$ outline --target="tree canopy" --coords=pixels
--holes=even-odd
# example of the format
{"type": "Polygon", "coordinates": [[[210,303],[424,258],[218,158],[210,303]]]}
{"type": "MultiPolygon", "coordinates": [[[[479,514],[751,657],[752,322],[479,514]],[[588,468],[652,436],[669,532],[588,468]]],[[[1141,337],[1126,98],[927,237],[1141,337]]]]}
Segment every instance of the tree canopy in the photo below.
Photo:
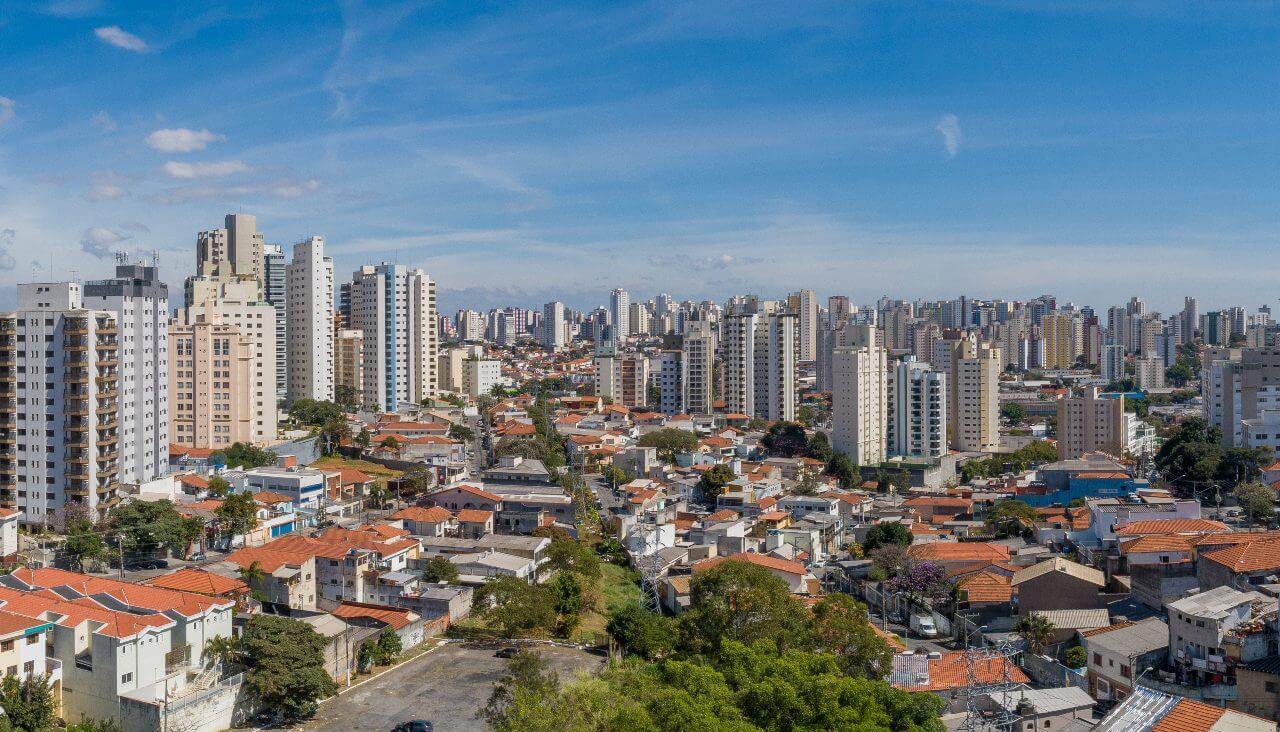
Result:
{"type": "Polygon", "coordinates": [[[666,462],[673,462],[677,453],[689,452],[695,450],[698,445],[698,437],[694,432],[675,428],[663,428],[645,434],[640,437],[636,444],[640,446],[657,448],[659,458],[666,462]]]}
{"type": "Polygon", "coordinates": [[[738,477],[733,471],[731,467],[725,464],[718,464],[703,473],[699,480],[699,486],[705,499],[713,501],[723,493],[726,485],[738,477]]]}
{"type": "Polygon", "coordinates": [[[278,455],[269,449],[255,447],[250,443],[237,442],[226,449],[214,454],[223,458],[227,467],[249,469],[265,466],[275,465],[278,460],[278,455]]]}
{"type": "Polygon", "coordinates": [[[316,400],[302,398],[291,403],[288,408],[289,415],[300,424],[319,426],[333,420],[345,420],[342,407],[332,401],[316,400]]]}
{"type": "Polygon", "coordinates": [[[426,563],[422,577],[424,581],[432,583],[452,583],[458,579],[459,571],[456,565],[449,561],[447,557],[438,555],[430,558],[426,563]]]}
{"type": "Polygon", "coordinates": [[[968,482],[976,478],[995,477],[1007,471],[1019,472],[1036,465],[1052,462],[1058,460],[1057,449],[1050,441],[1036,440],[1006,456],[998,456],[983,460],[970,461],[961,466],[962,481],[968,482]]]}
{"type": "Polygon", "coordinates": [[[908,527],[900,522],[889,521],[876,524],[869,529],[863,542],[863,550],[869,552],[885,545],[892,544],[907,547],[913,542],[913,537],[908,527]]]}
{"type": "Polygon", "coordinates": [[[1024,522],[1032,524],[1039,518],[1035,509],[1024,501],[1013,499],[999,500],[988,509],[984,517],[984,524],[987,530],[1001,536],[1022,534],[1024,522]]]}
{"type": "Polygon", "coordinates": [[[1242,483],[1235,488],[1234,494],[1238,504],[1247,516],[1254,521],[1263,521],[1275,518],[1275,492],[1271,488],[1256,482],[1242,483]]]}
{"type": "Polygon", "coordinates": [[[1222,447],[1222,431],[1198,416],[1182,421],[1172,434],[1167,437],[1155,458],[1155,465],[1171,483],[1183,486],[1191,486],[1216,482],[1234,486],[1238,483],[1254,481],[1260,477],[1263,468],[1269,461],[1269,452],[1264,448],[1222,447]]]}
{"type": "Polygon", "coordinates": [[[248,667],[246,679],[250,691],[267,707],[280,710],[286,718],[305,718],[314,714],[319,700],[334,693],[336,688],[324,665],[324,650],[327,640],[305,623],[296,619],[272,615],[254,615],[246,625],[240,640],[244,660],[248,667]]]}
{"type": "Polygon", "coordinates": [[[182,517],[169,500],[155,501],[134,501],[115,508],[109,515],[109,529],[123,545],[125,554],[135,556],[148,556],[163,548],[179,555],[184,555],[190,545],[203,534],[203,524],[199,519],[182,517]]]}
{"type": "Polygon", "coordinates": [[[771,456],[788,458],[806,454],[808,445],[808,438],[804,425],[794,422],[774,422],[761,439],[761,443],[771,456]]]}
{"type": "Polygon", "coordinates": [[[214,512],[218,522],[219,530],[228,537],[232,537],[245,534],[252,530],[257,524],[257,506],[252,494],[246,490],[227,495],[222,504],[214,512]]]}

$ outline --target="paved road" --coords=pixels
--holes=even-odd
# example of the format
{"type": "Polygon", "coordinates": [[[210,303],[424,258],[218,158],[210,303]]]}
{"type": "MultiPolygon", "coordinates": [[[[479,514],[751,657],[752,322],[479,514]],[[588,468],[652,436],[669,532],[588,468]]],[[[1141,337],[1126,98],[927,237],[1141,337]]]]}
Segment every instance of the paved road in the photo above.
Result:
{"type": "MultiPolygon", "coordinates": [[[[412,719],[427,719],[433,721],[438,732],[480,732],[488,728],[474,716],[488,700],[494,682],[502,677],[506,670],[506,660],[495,657],[492,649],[466,648],[459,644],[449,644],[409,662],[405,665],[357,687],[322,705],[315,719],[298,729],[308,732],[387,732],[400,722],[412,719]]],[[[568,648],[540,646],[537,648],[566,681],[582,670],[594,670],[603,666],[603,657],[568,648]]]]}

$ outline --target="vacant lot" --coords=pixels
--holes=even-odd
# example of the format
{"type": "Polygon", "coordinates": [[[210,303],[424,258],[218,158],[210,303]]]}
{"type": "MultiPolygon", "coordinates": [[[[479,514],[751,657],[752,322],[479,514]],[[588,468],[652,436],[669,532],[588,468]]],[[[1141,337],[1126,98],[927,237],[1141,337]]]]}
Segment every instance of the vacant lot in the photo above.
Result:
{"type": "MultiPolygon", "coordinates": [[[[399,722],[414,719],[430,719],[441,732],[483,731],[487,725],[474,717],[488,699],[494,682],[505,674],[507,661],[495,657],[493,649],[470,648],[457,644],[449,644],[409,662],[394,670],[354,688],[323,704],[315,719],[299,728],[308,732],[389,731],[399,722]]],[[[537,646],[563,679],[569,679],[581,671],[595,671],[603,666],[604,658],[574,649],[537,646]]]]}

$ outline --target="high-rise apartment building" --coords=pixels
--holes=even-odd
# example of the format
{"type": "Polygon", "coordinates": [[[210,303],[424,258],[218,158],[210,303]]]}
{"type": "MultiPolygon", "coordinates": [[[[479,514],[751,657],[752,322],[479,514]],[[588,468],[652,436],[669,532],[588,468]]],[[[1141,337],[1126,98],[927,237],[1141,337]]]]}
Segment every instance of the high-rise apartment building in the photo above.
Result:
{"type": "Polygon", "coordinates": [[[324,255],[323,237],[313,236],[294,244],[292,261],[286,266],[286,327],[288,350],[287,398],[291,402],[301,399],[332,401],[334,397],[334,336],[332,317],[334,310],[334,275],[332,259],[324,255]]]}
{"type": "Polygon", "coordinates": [[[886,377],[886,351],[877,345],[870,325],[856,326],[858,332],[851,339],[854,344],[835,348],[833,354],[832,431],[832,445],[834,449],[845,453],[855,465],[876,465],[886,458],[886,430],[887,408],[886,377]]]}
{"type": "Polygon", "coordinates": [[[462,391],[474,398],[490,394],[493,388],[501,383],[501,362],[497,359],[478,357],[472,357],[464,360],[462,364],[462,391]]]}
{"type": "Polygon", "coordinates": [[[637,302],[632,302],[629,308],[629,326],[631,334],[636,335],[648,335],[652,332],[651,317],[645,303],[637,302]]]}
{"type": "Polygon", "coordinates": [[[681,358],[682,352],[678,350],[662,350],[649,357],[649,383],[654,389],[657,399],[646,399],[646,405],[655,408],[662,413],[670,415],[679,413],[684,410],[682,390],[681,358]]]}
{"type": "Polygon", "coordinates": [[[334,371],[335,397],[341,404],[351,399],[357,404],[362,403],[364,377],[363,368],[363,331],[351,329],[342,329],[336,333],[334,345],[334,371]]]}
{"type": "Polygon", "coordinates": [[[1221,349],[1221,354],[1206,354],[1207,363],[1202,378],[1202,392],[1205,420],[1220,428],[1224,447],[1243,446],[1243,421],[1260,419],[1264,412],[1280,410],[1280,348],[1221,349]]]}
{"type": "Polygon", "coordinates": [[[709,321],[703,320],[687,321],[683,336],[682,349],[680,386],[682,391],[682,409],[692,414],[712,414],[713,386],[716,344],[715,334],[709,321]]]}
{"type": "Polygon", "coordinates": [[[799,360],[804,361],[813,361],[817,359],[818,335],[821,328],[820,311],[819,305],[815,291],[806,289],[800,291],[792,296],[794,303],[792,310],[799,316],[799,360]]]}
{"type": "Polygon", "coordinates": [[[1108,384],[1123,380],[1125,376],[1125,347],[1120,344],[1110,344],[1102,347],[1101,371],[1102,380],[1108,384]]]}
{"type": "Polygon", "coordinates": [[[1077,459],[1088,452],[1102,452],[1117,458],[1122,457],[1128,442],[1124,418],[1124,400],[1118,397],[1106,398],[1100,396],[1098,387],[1089,387],[1081,395],[1064,397],[1057,402],[1057,414],[1058,453],[1060,459],[1077,459]]]}
{"type": "Polygon", "coordinates": [[[352,327],[363,333],[364,377],[363,402],[381,411],[396,411],[401,402],[419,403],[437,393],[437,328],[435,284],[423,270],[385,263],[376,266],[366,265],[354,273],[351,290],[352,327]]]}
{"type": "Polygon", "coordinates": [[[197,239],[197,266],[196,277],[188,279],[185,295],[185,305],[189,307],[204,300],[199,291],[202,282],[227,282],[235,280],[252,280],[259,289],[254,295],[261,296],[265,279],[264,270],[264,246],[263,234],[256,229],[256,216],[242,214],[227,214],[224,228],[199,232],[197,239]]]}
{"type": "Polygon", "coordinates": [[[288,394],[288,352],[286,295],[287,291],[286,274],[286,259],[283,247],[275,244],[266,244],[264,250],[263,281],[262,285],[264,299],[275,307],[277,316],[276,329],[277,393],[279,398],[286,399],[288,394]]]}
{"type": "Polygon", "coordinates": [[[1165,388],[1165,374],[1166,366],[1163,359],[1158,357],[1134,359],[1135,371],[1135,386],[1139,389],[1146,391],[1165,388]]]}
{"type": "Polygon", "coordinates": [[[115,278],[87,282],[82,290],[85,309],[114,312],[120,333],[119,399],[120,439],[119,480],[123,483],[138,484],[166,474],[168,467],[169,411],[168,388],[168,286],[159,279],[157,267],[120,262],[115,269],[115,278]]]}
{"type": "Polygon", "coordinates": [[[1074,365],[1074,358],[1072,354],[1072,315],[1063,313],[1056,313],[1043,316],[1040,328],[1044,345],[1044,354],[1042,367],[1048,369],[1071,369],[1074,365]]]}
{"type": "Polygon", "coordinates": [[[611,292],[610,311],[615,337],[619,341],[624,340],[633,333],[631,322],[630,296],[626,289],[618,288],[611,292]]]}
{"type": "Polygon", "coordinates": [[[918,458],[940,458],[947,453],[947,398],[946,375],[917,360],[913,356],[908,356],[888,368],[886,387],[886,451],[888,455],[918,458]]]}
{"type": "Polygon", "coordinates": [[[85,309],[78,283],[33,283],[18,285],[17,311],[0,316],[0,505],[20,510],[24,524],[60,526],[68,514],[98,520],[118,496],[120,462],[119,383],[119,328],[113,312],[85,309]]]}
{"type": "Polygon", "coordinates": [[[936,369],[947,374],[948,398],[947,402],[949,411],[947,423],[951,448],[958,451],[989,452],[996,450],[999,444],[998,417],[998,397],[1001,356],[999,348],[980,341],[976,331],[964,332],[948,331],[935,348],[936,369]]]}
{"type": "Polygon", "coordinates": [[[798,318],[793,312],[765,306],[761,312],[734,313],[726,314],[722,326],[722,348],[725,366],[724,395],[727,411],[773,420],[794,420],[796,405],[796,380],[799,351],[798,337],[799,333],[798,318]]]}
{"type": "Polygon", "coordinates": [[[544,348],[549,351],[556,352],[564,349],[566,342],[566,330],[564,305],[559,302],[549,302],[544,305],[543,310],[541,341],[544,348]]]}
{"type": "Polygon", "coordinates": [[[183,446],[219,449],[240,442],[258,442],[262,431],[255,423],[255,385],[261,339],[244,332],[239,324],[223,321],[216,302],[208,299],[203,305],[180,311],[182,317],[169,325],[170,356],[168,377],[172,408],[169,442],[183,446]]]}

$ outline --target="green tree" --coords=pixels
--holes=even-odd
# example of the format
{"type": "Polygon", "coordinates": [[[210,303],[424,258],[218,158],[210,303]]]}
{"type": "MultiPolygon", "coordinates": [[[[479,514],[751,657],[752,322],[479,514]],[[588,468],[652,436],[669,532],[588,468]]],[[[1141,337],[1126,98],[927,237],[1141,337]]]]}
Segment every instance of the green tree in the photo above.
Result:
{"type": "Polygon", "coordinates": [[[350,408],[358,406],[361,398],[360,392],[350,385],[344,384],[337,384],[335,387],[335,399],[338,404],[345,408],[350,408]]]}
{"type": "Polygon", "coordinates": [[[913,541],[913,537],[908,527],[900,522],[890,521],[886,521],[876,524],[869,529],[862,544],[864,551],[870,552],[883,546],[891,544],[905,547],[910,545],[913,541]]]}
{"type": "Polygon", "coordinates": [[[1173,387],[1181,388],[1194,378],[1194,373],[1189,365],[1183,363],[1176,363],[1167,369],[1165,375],[1166,381],[1170,383],[1173,387]]]}
{"type": "Polygon", "coordinates": [[[1042,615],[1027,614],[1021,616],[1015,625],[1015,633],[1026,643],[1028,650],[1035,654],[1042,654],[1045,649],[1052,641],[1056,627],[1052,621],[1042,615]]]}
{"type": "Polygon", "coordinates": [[[63,546],[64,552],[73,559],[78,569],[83,571],[85,560],[101,560],[106,554],[106,548],[101,533],[94,527],[93,523],[85,519],[77,519],[66,525],[67,538],[63,546]]]}
{"type": "Polygon", "coordinates": [[[877,548],[866,552],[866,556],[871,559],[872,564],[868,577],[874,581],[884,581],[894,578],[906,570],[911,563],[905,546],[895,543],[883,544],[877,548]]]}
{"type": "Polygon", "coordinates": [[[353,444],[363,450],[368,449],[371,443],[371,434],[366,427],[361,427],[360,431],[355,436],[353,439],[353,444]]]}
{"type": "Polygon", "coordinates": [[[255,447],[249,443],[237,442],[225,450],[214,454],[211,458],[221,458],[229,468],[251,469],[257,467],[275,465],[278,461],[278,455],[269,449],[255,447]]]}
{"type": "Polygon", "coordinates": [[[7,675],[0,684],[0,708],[5,713],[3,718],[17,732],[44,732],[54,727],[56,703],[46,677],[36,674],[22,681],[17,675],[7,675]]]}
{"type": "Polygon", "coordinates": [[[577,627],[582,612],[586,604],[586,590],[581,577],[573,572],[558,572],[547,585],[550,592],[556,614],[555,633],[558,637],[568,638],[577,627]]]}
{"type": "Polygon", "coordinates": [[[460,575],[457,567],[444,556],[437,555],[427,560],[422,576],[423,580],[430,583],[455,583],[460,575]]]}
{"type": "Polygon", "coordinates": [[[295,400],[289,407],[289,415],[300,424],[316,426],[323,425],[331,421],[344,419],[342,407],[333,402],[308,399],[295,400]]]}
{"type": "Polygon", "coordinates": [[[1255,482],[1237,484],[1234,493],[1237,503],[1248,517],[1254,521],[1268,521],[1275,518],[1275,493],[1271,488],[1255,482]]]}
{"type": "Polygon", "coordinates": [[[687,652],[717,651],[724,640],[734,640],[749,644],[768,639],[780,648],[804,646],[808,641],[808,611],[791,593],[786,583],[764,568],[741,560],[730,559],[695,574],[690,584],[690,607],[679,617],[680,647],[687,652]]]}
{"type": "Polygon", "coordinates": [[[514,717],[520,712],[520,705],[528,703],[529,699],[538,697],[547,698],[559,690],[559,677],[539,652],[528,650],[521,650],[509,660],[507,674],[497,682],[486,705],[477,715],[495,729],[509,729],[514,717]]]}
{"type": "Polygon", "coordinates": [[[1000,410],[1001,416],[1012,423],[1017,423],[1025,419],[1026,411],[1022,404],[1015,402],[1007,402],[1001,405],[1000,410]]]}
{"type": "Polygon", "coordinates": [[[1257,448],[1233,447],[1224,450],[1217,469],[1217,480],[1233,485],[1244,482],[1256,481],[1260,478],[1264,467],[1271,462],[1271,454],[1269,449],[1262,447],[1257,448]]]}
{"type": "Polygon", "coordinates": [[[809,437],[806,449],[807,456],[813,459],[821,461],[825,464],[831,460],[833,453],[828,436],[824,433],[820,431],[816,431],[809,437]]]}
{"type": "Polygon", "coordinates": [[[808,444],[808,437],[803,425],[793,422],[775,422],[769,428],[761,440],[761,444],[765,447],[771,456],[788,458],[805,454],[808,444]]]}
{"type": "Polygon", "coordinates": [[[480,608],[478,615],[489,624],[499,628],[504,637],[511,638],[534,630],[551,628],[556,620],[553,598],[549,589],[544,585],[534,585],[510,575],[493,577],[475,591],[473,607],[480,608]]]}
{"type": "Polygon", "coordinates": [[[625,652],[637,655],[647,660],[656,660],[669,656],[675,648],[677,640],[675,621],[670,618],[650,612],[636,603],[625,603],[610,609],[606,626],[606,632],[625,652]]]}
{"type": "Polygon", "coordinates": [[[227,495],[231,488],[229,482],[220,476],[212,476],[208,482],[208,491],[210,495],[221,498],[227,495]]]}
{"type": "Polygon", "coordinates": [[[389,435],[380,440],[379,446],[387,450],[399,452],[400,447],[400,441],[394,436],[389,435]]]}
{"type": "Polygon", "coordinates": [[[1038,514],[1034,508],[1025,502],[1015,499],[1007,499],[996,502],[986,513],[984,517],[984,524],[987,530],[1002,536],[1022,534],[1024,523],[1034,524],[1038,519],[1038,514]]]}
{"type": "Polygon", "coordinates": [[[862,477],[846,454],[835,451],[826,466],[826,472],[839,480],[841,487],[848,489],[857,487],[862,477]]]}
{"type": "Polygon", "coordinates": [[[397,480],[396,494],[401,497],[420,495],[426,493],[435,485],[436,477],[435,472],[430,468],[424,465],[415,465],[401,475],[397,480]]]}
{"type": "Polygon", "coordinates": [[[674,462],[676,454],[694,451],[698,445],[698,437],[694,432],[673,428],[664,428],[642,435],[637,442],[639,446],[656,448],[659,458],[665,462],[674,462]]]}
{"type": "Polygon", "coordinates": [[[885,640],[874,631],[865,605],[842,593],[835,593],[822,597],[813,608],[814,642],[817,651],[835,654],[843,672],[852,675],[861,675],[874,679],[885,678],[891,671],[893,651],[885,640]]]}
{"type": "Polygon", "coordinates": [[[219,530],[228,541],[233,537],[248,534],[257,524],[257,512],[258,508],[252,494],[247,491],[242,491],[227,495],[222,504],[214,510],[219,530]]]}
{"type": "Polygon", "coordinates": [[[336,454],[343,441],[351,439],[351,428],[345,417],[339,416],[327,420],[323,423],[318,433],[320,444],[327,455],[336,454]]]}
{"type": "Polygon", "coordinates": [[[207,640],[204,647],[204,653],[226,668],[239,664],[242,656],[242,650],[238,639],[230,636],[224,636],[218,635],[207,640]]]}
{"type": "Polygon", "coordinates": [[[448,432],[448,437],[453,440],[460,442],[472,442],[475,438],[475,433],[471,428],[461,424],[455,423],[451,423],[448,432]]]}
{"type": "Polygon", "coordinates": [[[599,557],[590,547],[583,543],[566,535],[562,538],[553,539],[546,553],[546,569],[555,572],[572,572],[592,580],[597,579],[601,573],[599,557]]]}
{"type": "Polygon", "coordinates": [[[247,671],[246,680],[249,690],[263,705],[277,710],[288,719],[306,718],[314,714],[319,700],[334,693],[336,688],[325,667],[324,654],[327,640],[304,622],[291,618],[272,615],[255,615],[247,623],[241,637],[247,671]]]}
{"type": "Polygon", "coordinates": [[[376,651],[375,660],[380,665],[389,665],[396,662],[403,650],[402,640],[395,630],[390,627],[384,627],[374,642],[376,651]]]}
{"type": "Polygon", "coordinates": [[[203,523],[198,519],[189,519],[180,515],[170,501],[134,501],[120,506],[113,510],[109,517],[110,530],[134,556],[150,556],[162,548],[183,556],[193,541],[203,533],[203,523]]]}
{"type": "Polygon", "coordinates": [[[601,472],[601,476],[605,482],[614,487],[631,482],[634,478],[628,471],[618,466],[610,464],[605,466],[601,472]]]}
{"type": "Polygon", "coordinates": [[[1065,658],[1065,662],[1068,667],[1075,669],[1084,668],[1087,664],[1087,653],[1084,647],[1078,645],[1072,647],[1066,651],[1065,658]]]}
{"type": "Polygon", "coordinates": [[[725,486],[738,478],[731,467],[725,464],[718,464],[703,473],[699,481],[699,486],[705,499],[713,502],[724,492],[725,486]]]}

